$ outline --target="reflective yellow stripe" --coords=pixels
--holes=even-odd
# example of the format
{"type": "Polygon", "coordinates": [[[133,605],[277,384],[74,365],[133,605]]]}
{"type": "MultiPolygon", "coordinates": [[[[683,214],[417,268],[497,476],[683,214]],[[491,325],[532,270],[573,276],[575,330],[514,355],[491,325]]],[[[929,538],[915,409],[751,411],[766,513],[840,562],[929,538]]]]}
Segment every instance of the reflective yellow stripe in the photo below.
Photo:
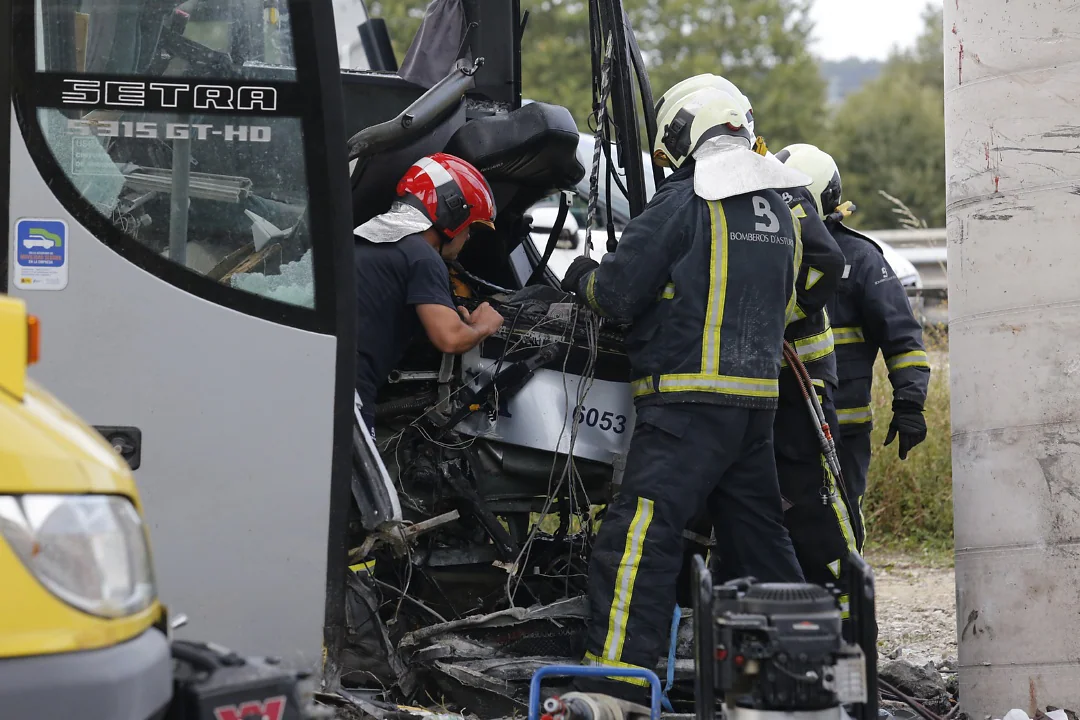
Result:
{"type": "Polygon", "coordinates": [[[871,405],[862,407],[850,408],[837,408],[837,415],[840,425],[852,425],[872,422],[873,417],[871,405]]]}
{"type": "Polygon", "coordinates": [[[793,292],[792,297],[792,302],[789,303],[789,309],[787,315],[787,320],[786,325],[791,325],[792,323],[806,318],[807,316],[804,310],[795,302],[796,296],[793,292]]]}
{"type": "Polygon", "coordinates": [[[653,516],[654,502],[649,499],[638,497],[637,508],[627,533],[624,549],[617,574],[612,603],[609,613],[609,623],[603,651],[604,662],[621,661],[621,654],[625,640],[627,620],[636,578],[648,529],[653,516]]]}
{"type": "MultiPolygon", "coordinates": [[[[866,525],[865,516],[863,512],[863,496],[859,496],[857,501],[858,505],[859,517],[860,521],[860,525],[863,530],[863,541],[865,544],[865,531],[866,525]]],[[[860,553],[862,552],[862,548],[859,548],[860,553]]]]}
{"type": "Polygon", "coordinates": [[[846,505],[843,500],[837,494],[837,489],[834,476],[830,470],[824,456],[821,459],[823,468],[826,475],[831,497],[830,502],[845,540],[846,546],[849,552],[857,552],[857,544],[846,505]]]}
{"type": "Polygon", "coordinates": [[[661,294],[661,299],[673,299],[675,296],[675,285],[672,283],[668,283],[664,288],[661,294]]]}
{"type": "MultiPolygon", "coordinates": [[[[642,667],[619,661],[606,660],[590,652],[586,652],[581,664],[596,667],[602,667],[604,666],[625,669],[644,669],[642,667]]],[[[611,677],[612,680],[617,680],[635,685],[649,687],[649,681],[643,678],[615,677],[611,677]]]]}
{"type": "Polygon", "coordinates": [[[794,272],[790,298],[786,310],[786,324],[805,318],[806,314],[798,305],[796,287],[797,280],[802,263],[803,251],[801,218],[807,217],[800,203],[791,212],[794,224],[795,246],[793,261],[793,268],[794,272]]]}
{"type": "Polygon", "coordinates": [[[832,330],[828,326],[824,332],[796,341],[795,346],[797,353],[802,361],[806,363],[819,359],[828,355],[834,351],[834,342],[832,330]]]}
{"type": "Polygon", "coordinates": [[[706,392],[753,397],[773,398],[778,396],[778,381],[774,379],[751,378],[702,374],[672,374],[660,376],[659,389],[656,388],[651,378],[637,380],[632,384],[634,396],[638,397],[656,392],[706,392]]]}
{"type": "Polygon", "coordinates": [[[929,368],[925,351],[912,351],[887,359],[886,364],[890,373],[908,367],[924,367],[929,368]]]}
{"type": "Polygon", "coordinates": [[[816,387],[824,390],[825,384],[824,380],[820,379],[812,379],[812,384],[816,387]]]}
{"type": "Polygon", "coordinates": [[[815,268],[811,267],[808,270],[808,274],[805,289],[809,290],[821,280],[825,273],[815,268]]]}
{"type": "Polygon", "coordinates": [[[348,566],[349,570],[353,572],[359,572],[363,571],[370,574],[374,569],[377,561],[373,559],[368,561],[348,566]]]}
{"type": "MultiPolygon", "coordinates": [[[[796,340],[794,344],[797,353],[802,363],[809,363],[828,356],[834,352],[834,342],[832,330],[828,325],[828,320],[826,315],[826,328],[824,332],[796,340]]],[[[781,367],[787,367],[787,361],[782,358],[781,367]]]]}
{"type": "Polygon", "coordinates": [[[847,594],[841,594],[838,598],[841,610],[841,619],[850,619],[850,596],[847,594]]]}
{"type": "Polygon", "coordinates": [[[586,284],[586,290],[585,294],[587,302],[593,310],[603,315],[602,309],[599,306],[596,299],[595,292],[596,275],[595,271],[590,273],[589,278],[586,284]]]}
{"type": "Polygon", "coordinates": [[[720,366],[720,345],[728,278],[728,228],[725,214],[722,205],[718,202],[709,202],[711,233],[711,244],[709,290],[707,300],[707,312],[703,331],[701,371],[706,374],[717,374],[720,366]]]}
{"type": "Polygon", "coordinates": [[[834,338],[837,345],[858,343],[865,342],[865,337],[861,327],[844,327],[840,328],[833,328],[834,338]]]}

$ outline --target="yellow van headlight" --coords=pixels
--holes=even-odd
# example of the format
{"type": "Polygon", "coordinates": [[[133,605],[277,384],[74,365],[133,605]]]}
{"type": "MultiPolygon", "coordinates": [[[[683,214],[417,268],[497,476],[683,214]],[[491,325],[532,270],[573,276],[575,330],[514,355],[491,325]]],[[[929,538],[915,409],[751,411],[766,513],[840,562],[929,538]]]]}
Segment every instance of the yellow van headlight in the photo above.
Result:
{"type": "Polygon", "coordinates": [[[147,540],[141,518],[129,500],[119,496],[93,495],[28,495],[0,495],[0,532],[30,572],[51,592],[61,600],[87,613],[108,618],[128,616],[146,609],[157,598],[147,540]]]}

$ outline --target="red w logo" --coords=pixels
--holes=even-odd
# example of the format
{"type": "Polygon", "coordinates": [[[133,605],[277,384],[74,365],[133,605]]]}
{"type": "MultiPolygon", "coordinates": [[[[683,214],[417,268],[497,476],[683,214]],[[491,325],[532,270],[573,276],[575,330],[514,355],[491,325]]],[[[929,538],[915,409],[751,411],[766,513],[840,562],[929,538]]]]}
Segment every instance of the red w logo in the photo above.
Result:
{"type": "Polygon", "coordinates": [[[286,704],[286,696],[276,696],[261,703],[256,701],[247,702],[237,706],[224,706],[213,710],[216,720],[281,720],[286,704]]]}

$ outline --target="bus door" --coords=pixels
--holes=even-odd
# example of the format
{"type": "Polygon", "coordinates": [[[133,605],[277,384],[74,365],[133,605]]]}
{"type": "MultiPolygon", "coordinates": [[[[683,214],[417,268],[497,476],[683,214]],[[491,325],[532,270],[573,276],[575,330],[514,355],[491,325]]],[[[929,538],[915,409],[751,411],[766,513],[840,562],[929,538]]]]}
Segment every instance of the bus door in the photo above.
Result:
{"type": "Polygon", "coordinates": [[[9,0],[12,37],[10,163],[7,237],[0,241],[7,268],[0,281],[42,318],[45,354],[34,375],[101,431],[134,467],[150,524],[161,598],[172,611],[188,615],[191,635],[309,665],[339,641],[344,621],[345,526],[350,497],[354,304],[351,220],[340,83],[331,3],[314,0],[9,0]]]}

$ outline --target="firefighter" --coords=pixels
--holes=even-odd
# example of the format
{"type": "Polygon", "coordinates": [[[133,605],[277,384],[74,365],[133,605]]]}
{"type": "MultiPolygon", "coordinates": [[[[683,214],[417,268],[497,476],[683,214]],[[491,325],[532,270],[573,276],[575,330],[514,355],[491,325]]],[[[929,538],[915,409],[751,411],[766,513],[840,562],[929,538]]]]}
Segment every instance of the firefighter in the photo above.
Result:
{"type": "MultiPolygon", "coordinates": [[[[842,482],[830,468],[821,444],[818,423],[811,413],[794,369],[784,360],[779,376],[779,397],[774,426],[777,473],[785,502],[784,522],[807,581],[820,585],[833,584],[843,588],[847,587],[846,558],[861,549],[861,529],[852,510],[854,506],[842,482]]],[[[815,255],[805,254],[796,284],[796,306],[785,331],[785,338],[795,350],[810,377],[831,433],[839,427],[833,400],[838,383],[834,340],[826,305],[840,283],[844,265],[843,253],[823,223],[812,193],[804,188],[794,188],[784,194],[803,226],[804,240],[809,247],[809,237],[817,239],[815,255]]],[[[742,573],[729,569],[721,556],[721,577],[742,573]]],[[[787,154],[783,150],[775,156],[782,162],[787,161],[787,154]]],[[[846,613],[848,597],[841,595],[840,599],[846,613]]]]}
{"type": "Polygon", "coordinates": [[[421,159],[409,168],[397,186],[398,198],[389,210],[355,229],[358,328],[356,388],[362,403],[362,416],[374,438],[374,412],[376,395],[416,334],[422,328],[433,345],[442,353],[463,354],[500,329],[504,318],[486,302],[469,314],[465,308],[454,306],[447,263],[457,258],[475,225],[493,227],[496,210],[491,188],[478,170],[470,164],[449,154],[439,153],[421,159]]]}
{"type": "MultiPolygon", "coordinates": [[[[779,394],[773,433],[778,479],[785,502],[784,520],[805,577],[809,582],[847,584],[842,561],[850,552],[861,549],[861,528],[839,481],[826,467],[818,432],[792,368],[784,361],[779,376],[779,394]]],[[[796,284],[796,307],[784,334],[810,373],[831,431],[836,430],[837,422],[832,399],[838,382],[833,338],[825,306],[838,287],[844,267],[843,253],[818,214],[812,193],[802,186],[781,191],[799,222],[804,250],[796,284]]],[[[702,74],[679,83],[666,96],[676,97],[703,87],[717,88],[735,97],[753,133],[754,114],[750,100],[736,87],[720,75],[702,74]]],[[[732,553],[713,553],[713,567],[716,579],[721,581],[752,574],[732,553]]],[[[707,512],[694,520],[692,536],[707,537],[710,518],[707,512]]],[[[729,544],[719,536],[729,534],[732,528],[713,525],[719,545],[729,544]]],[[[691,546],[684,560],[683,580],[687,577],[690,557],[703,548],[691,546]]],[[[764,140],[757,136],[754,147],[759,153],[768,154],[764,140]]]]}
{"type": "MultiPolygon", "coordinates": [[[[807,183],[809,178],[751,150],[754,138],[735,98],[707,87],[662,105],[653,156],[658,165],[675,167],[675,172],[661,185],[643,213],[626,226],[616,251],[599,262],[579,257],[568,267],[562,286],[602,316],[632,325],[625,343],[636,378],[633,382],[637,419],[620,491],[610,504],[593,546],[589,572],[590,607],[584,663],[601,666],[654,668],[666,647],[683,551],[682,534],[695,510],[709,503],[716,523],[732,529],[728,551],[761,581],[797,582],[803,579],[783,519],[772,449],[772,426],[785,318],[794,305],[793,288],[801,246],[796,220],[777,189],[807,183]]],[[[645,682],[581,681],[579,687],[632,698],[645,682]]]]}
{"type": "Polygon", "coordinates": [[[874,365],[879,351],[883,354],[893,389],[892,416],[885,442],[886,447],[898,439],[898,451],[901,461],[926,438],[927,430],[923,413],[930,373],[920,325],[913,313],[904,289],[885,259],[880,247],[871,239],[847,227],[842,221],[853,211],[852,203],[841,203],[842,189],[841,176],[833,158],[813,145],[799,144],[786,149],[788,165],[801,170],[815,179],[811,190],[828,227],[844,252],[847,263],[839,291],[828,306],[834,324],[839,382],[836,405],[839,417],[841,442],[840,455],[844,478],[861,512],[871,454],[870,434],[872,429],[871,392],[874,365]]]}

